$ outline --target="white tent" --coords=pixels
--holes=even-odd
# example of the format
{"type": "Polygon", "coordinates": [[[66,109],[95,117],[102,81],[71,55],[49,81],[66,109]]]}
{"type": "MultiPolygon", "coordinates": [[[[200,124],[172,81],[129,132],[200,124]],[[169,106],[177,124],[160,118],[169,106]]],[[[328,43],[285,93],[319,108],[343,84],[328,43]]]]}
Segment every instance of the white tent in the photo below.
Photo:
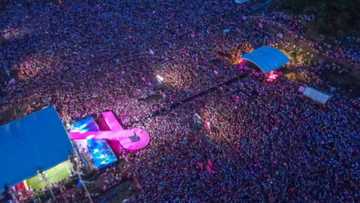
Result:
{"type": "Polygon", "coordinates": [[[331,97],[331,96],[327,94],[313,88],[309,87],[301,87],[300,86],[299,91],[303,93],[303,95],[313,100],[322,104],[325,104],[331,97]]]}

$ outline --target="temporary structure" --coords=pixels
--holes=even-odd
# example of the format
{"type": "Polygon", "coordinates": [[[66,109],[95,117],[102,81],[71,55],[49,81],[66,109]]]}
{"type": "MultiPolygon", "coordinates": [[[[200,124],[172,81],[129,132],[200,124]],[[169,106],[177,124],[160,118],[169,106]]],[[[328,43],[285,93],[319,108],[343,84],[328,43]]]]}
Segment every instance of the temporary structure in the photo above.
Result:
{"type": "Polygon", "coordinates": [[[241,58],[252,63],[256,65],[262,72],[267,73],[279,69],[283,66],[288,63],[289,59],[285,54],[278,49],[266,46],[265,46],[258,48],[249,53],[244,54],[241,58]]]}
{"type": "Polygon", "coordinates": [[[0,145],[1,163],[0,172],[1,176],[0,181],[0,190],[6,185],[14,185],[37,174],[40,171],[45,171],[54,166],[67,160],[72,152],[72,146],[61,121],[56,111],[53,107],[48,107],[37,112],[31,114],[21,119],[13,121],[7,124],[0,126],[0,145]]]}

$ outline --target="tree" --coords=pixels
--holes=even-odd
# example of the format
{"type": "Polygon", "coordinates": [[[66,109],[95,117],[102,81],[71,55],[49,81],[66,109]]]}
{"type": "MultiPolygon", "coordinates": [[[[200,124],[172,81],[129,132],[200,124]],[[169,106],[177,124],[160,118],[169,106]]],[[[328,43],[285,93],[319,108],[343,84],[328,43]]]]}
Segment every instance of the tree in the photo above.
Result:
{"type": "Polygon", "coordinates": [[[292,12],[297,14],[302,13],[309,13],[314,14],[316,18],[313,23],[318,32],[323,34],[336,35],[343,35],[347,33],[355,33],[359,34],[358,31],[360,27],[360,13],[358,12],[360,9],[360,0],[334,0],[330,1],[326,0],[282,0],[282,7],[292,12]]]}

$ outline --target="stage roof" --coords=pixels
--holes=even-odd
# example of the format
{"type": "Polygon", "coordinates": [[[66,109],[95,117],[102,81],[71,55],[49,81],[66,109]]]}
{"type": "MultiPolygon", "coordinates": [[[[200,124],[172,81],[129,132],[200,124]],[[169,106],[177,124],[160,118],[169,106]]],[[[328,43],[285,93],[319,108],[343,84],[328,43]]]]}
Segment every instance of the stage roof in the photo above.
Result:
{"type": "Polygon", "coordinates": [[[68,159],[68,158],[72,151],[72,147],[62,123],[56,111],[53,107],[47,107],[47,108],[31,114],[21,119],[13,121],[7,124],[0,126],[0,178],[0,192],[6,184],[10,186],[20,182],[37,174],[37,170],[46,170],[68,159]]]}
{"type": "Polygon", "coordinates": [[[288,57],[278,49],[266,46],[263,46],[249,53],[244,54],[242,58],[248,61],[253,63],[258,67],[260,68],[262,72],[266,73],[279,69],[289,61],[288,57]]]}

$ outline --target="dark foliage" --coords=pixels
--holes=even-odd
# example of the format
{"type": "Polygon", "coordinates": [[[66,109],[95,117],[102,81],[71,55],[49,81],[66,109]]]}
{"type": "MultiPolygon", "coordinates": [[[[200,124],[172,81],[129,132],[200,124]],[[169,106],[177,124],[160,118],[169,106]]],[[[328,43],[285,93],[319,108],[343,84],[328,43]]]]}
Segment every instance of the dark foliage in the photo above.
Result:
{"type": "Polygon", "coordinates": [[[299,0],[284,0],[282,6],[286,9],[292,12],[299,13],[305,12],[314,14],[317,17],[314,23],[311,27],[316,29],[319,32],[323,34],[336,35],[343,35],[346,33],[355,33],[359,31],[360,25],[360,0],[299,0]]]}

